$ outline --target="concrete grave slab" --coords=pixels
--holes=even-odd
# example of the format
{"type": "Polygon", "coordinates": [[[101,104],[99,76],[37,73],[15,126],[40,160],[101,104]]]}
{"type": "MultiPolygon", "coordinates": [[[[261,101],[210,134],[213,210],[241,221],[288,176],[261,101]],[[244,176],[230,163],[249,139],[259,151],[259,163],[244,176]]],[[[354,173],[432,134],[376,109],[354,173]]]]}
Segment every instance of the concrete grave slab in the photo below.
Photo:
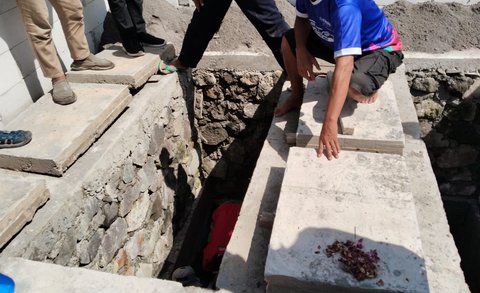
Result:
{"type": "MultiPolygon", "coordinates": [[[[70,71],[67,73],[67,77],[70,82],[83,83],[102,83],[121,84],[129,86],[131,88],[137,88],[146,83],[149,78],[157,72],[160,59],[159,54],[146,53],[144,56],[136,57],[130,57],[124,52],[121,45],[113,45],[96,55],[96,56],[110,60],[115,64],[115,68],[104,71],[95,71],[91,70],[83,71],[70,71]]],[[[167,52],[171,51],[169,48],[167,52]]]]}
{"type": "MultiPolygon", "coordinates": [[[[251,181],[242,204],[242,208],[233,233],[222,260],[216,284],[218,288],[231,292],[265,293],[265,283],[263,279],[263,275],[269,237],[273,219],[285,169],[289,148],[285,138],[286,130],[298,121],[298,113],[292,111],[283,116],[274,118],[258,159],[251,181]]],[[[279,100],[285,100],[290,93],[286,89],[289,83],[285,83],[279,100]]]]}
{"type": "Polygon", "coordinates": [[[343,151],[339,160],[328,161],[324,158],[317,158],[314,149],[290,148],[288,161],[280,195],[265,268],[265,277],[268,283],[268,292],[424,292],[428,292],[428,285],[413,197],[409,190],[407,169],[403,157],[396,155],[343,151]],[[377,278],[359,282],[350,275],[342,271],[336,256],[328,258],[324,250],[335,241],[354,240],[364,238],[365,250],[376,249],[380,258],[377,278]],[[384,285],[377,285],[380,279],[384,285]]]}
{"type": "Polygon", "coordinates": [[[81,268],[65,267],[58,265],[27,260],[25,259],[9,257],[0,258],[0,271],[14,280],[16,286],[14,292],[31,293],[70,293],[91,292],[114,293],[158,293],[162,292],[169,293],[206,293],[214,291],[206,289],[194,287],[183,287],[181,283],[153,278],[145,278],[130,276],[123,276],[81,268]]]}
{"type": "Polygon", "coordinates": [[[38,208],[44,204],[49,199],[49,192],[43,180],[28,180],[17,178],[0,178],[0,236],[0,248],[22,229],[25,224],[32,220],[33,217],[38,208]]]}
{"type": "Polygon", "coordinates": [[[132,98],[127,87],[122,85],[98,84],[81,84],[71,83],[72,88],[77,95],[78,99],[73,105],[63,106],[53,103],[50,94],[47,94],[7,125],[7,129],[26,129],[32,132],[33,138],[31,142],[25,146],[18,148],[0,150],[0,168],[17,170],[61,176],[65,171],[81,154],[87,150],[90,146],[117,117],[126,107],[132,98]]]}
{"type": "MultiPolygon", "coordinates": [[[[342,149],[402,154],[405,140],[392,83],[388,79],[379,91],[379,97],[374,104],[361,104],[348,99],[347,100],[341,114],[340,123],[347,134],[339,134],[338,138],[342,149]]],[[[318,141],[327,107],[328,103],[328,87],[326,78],[318,78],[314,81],[309,83],[306,90],[303,103],[301,108],[299,125],[297,129],[297,146],[318,147],[318,141]]]]}

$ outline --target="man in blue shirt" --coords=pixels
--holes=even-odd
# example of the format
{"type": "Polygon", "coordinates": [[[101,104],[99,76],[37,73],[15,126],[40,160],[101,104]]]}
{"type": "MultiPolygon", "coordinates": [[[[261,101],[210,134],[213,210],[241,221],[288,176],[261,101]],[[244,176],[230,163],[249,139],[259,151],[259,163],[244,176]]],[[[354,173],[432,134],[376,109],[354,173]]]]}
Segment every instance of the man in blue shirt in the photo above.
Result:
{"type": "Polygon", "coordinates": [[[297,0],[296,5],[297,13],[294,28],[286,33],[282,41],[282,52],[286,69],[291,85],[292,92],[289,98],[275,110],[275,116],[286,114],[290,109],[301,107],[304,90],[303,85],[303,79],[314,80],[313,66],[320,69],[315,57],[317,57],[335,64],[335,68],[330,86],[329,101],[325,118],[319,141],[318,157],[324,152],[329,160],[333,157],[338,158],[340,148],[337,137],[338,129],[337,122],[342,108],[348,95],[359,103],[374,103],[377,97],[377,91],[387,78],[402,63],[403,55],[401,51],[402,45],[397,32],[373,0],[297,0]]]}

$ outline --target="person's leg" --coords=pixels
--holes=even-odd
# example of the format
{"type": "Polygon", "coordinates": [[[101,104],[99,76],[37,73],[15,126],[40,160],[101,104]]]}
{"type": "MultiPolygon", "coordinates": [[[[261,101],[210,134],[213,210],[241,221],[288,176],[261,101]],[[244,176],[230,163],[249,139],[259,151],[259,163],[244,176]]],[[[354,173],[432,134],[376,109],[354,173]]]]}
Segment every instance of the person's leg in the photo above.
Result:
{"type": "Polygon", "coordinates": [[[61,63],[56,51],[53,41],[51,37],[52,31],[49,21],[48,10],[45,1],[27,0],[17,0],[17,6],[21,12],[27,35],[31,43],[35,54],[45,77],[51,78],[53,87],[52,98],[54,102],[63,105],[71,104],[77,100],[75,94],[71,89],[66,80],[61,63]]]}
{"type": "Polygon", "coordinates": [[[297,62],[296,57],[291,48],[287,39],[287,35],[293,34],[293,28],[290,32],[289,30],[282,39],[282,43],[281,48],[283,54],[284,66],[291,84],[291,92],[289,97],[280,105],[275,109],[274,114],[275,116],[279,116],[283,115],[293,109],[300,107],[302,103],[304,91],[303,84],[303,78],[299,74],[297,68],[297,62]]]}
{"type": "Polygon", "coordinates": [[[69,48],[71,56],[74,61],[71,66],[71,70],[106,70],[114,67],[113,63],[105,59],[98,58],[91,54],[85,34],[85,30],[83,10],[82,2],[79,0],[50,0],[51,3],[58,15],[60,20],[67,44],[69,48]]]}
{"type": "Polygon", "coordinates": [[[109,5],[111,13],[119,31],[122,38],[131,36],[136,34],[136,30],[129,11],[127,4],[127,0],[108,0],[109,5]]]}
{"type": "Polygon", "coordinates": [[[58,15],[65,35],[72,59],[75,60],[82,60],[87,58],[90,54],[90,52],[85,34],[85,30],[83,10],[82,4],[80,0],[50,0],[51,3],[58,15]]]}
{"type": "Polygon", "coordinates": [[[272,52],[280,66],[284,69],[283,59],[281,51],[282,37],[285,32],[291,28],[289,26],[285,21],[277,7],[274,0],[235,0],[245,15],[257,30],[272,52]]]}
{"type": "Polygon", "coordinates": [[[384,50],[376,50],[376,51],[361,56],[355,60],[354,70],[351,79],[349,91],[349,96],[360,103],[371,103],[375,102],[378,96],[378,90],[383,84],[391,73],[395,72],[397,67],[402,63],[403,56],[402,52],[388,52],[384,50]]]}
{"type": "Polygon", "coordinates": [[[146,30],[145,21],[143,17],[143,0],[126,0],[127,6],[128,11],[131,18],[132,25],[134,26],[137,34],[146,33],[146,30]]]}
{"type": "Polygon", "coordinates": [[[213,37],[220,27],[221,23],[231,4],[232,0],[204,0],[204,6],[201,7],[200,11],[196,10],[187,29],[179,56],[173,65],[180,69],[188,67],[192,68],[196,67],[198,63],[201,59],[210,41],[213,37]]]}
{"type": "Polygon", "coordinates": [[[109,6],[114,20],[117,28],[120,34],[122,40],[122,44],[125,51],[129,56],[135,57],[144,55],[144,49],[141,44],[137,36],[137,32],[131,17],[127,4],[127,0],[108,0],[109,6]]]}
{"type": "Polygon", "coordinates": [[[64,72],[57,54],[53,41],[51,37],[52,31],[49,20],[48,10],[45,1],[31,0],[17,0],[17,5],[21,13],[26,32],[35,54],[45,77],[50,78],[58,78],[64,76],[64,72]]]}
{"type": "MultiPolygon", "coordinates": [[[[297,67],[297,62],[295,54],[296,50],[296,45],[294,29],[291,29],[286,32],[282,40],[282,50],[287,76],[291,83],[291,88],[292,90],[290,95],[281,106],[280,104],[275,110],[274,115],[279,116],[283,115],[293,109],[300,107],[303,101],[304,88],[303,87],[303,78],[299,75],[297,67]]],[[[332,63],[334,62],[333,54],[332,50],[322,45],[317,35],[312,30],[309,34],[307,41],[307,50],[314,56],[332,63]]]]}

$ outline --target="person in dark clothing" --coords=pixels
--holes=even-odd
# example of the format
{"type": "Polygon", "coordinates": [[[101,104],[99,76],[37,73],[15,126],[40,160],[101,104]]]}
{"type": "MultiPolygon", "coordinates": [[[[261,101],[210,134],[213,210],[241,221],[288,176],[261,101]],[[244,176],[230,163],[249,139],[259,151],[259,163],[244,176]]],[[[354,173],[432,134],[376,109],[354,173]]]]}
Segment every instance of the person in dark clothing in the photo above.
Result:
{"type": "Polygon", "coordinates": [[[163,47],[166,43],[165,40],[154,36],[146,32],[145,23],[143,16],[143,0],[108,0],[111,12],[115,21],[120,34],[125,52],[130,56],[136,57],[144,55],[144,49],[142,45],[149,46],[163,47]]]}
{"type": "MultiPolygon", "coordinates": [[[[171,64],[179,69],[195,68],[203,55],[210,41],[218,30],[233,0],[193,0],[197,8],[187,29],[179,57],[171,64]]],[[[290,29],[276,5],[274,0],[235,0],[241,10],[258,31],[272,52],[280,66],[283,68],[283,61],[281,51],[281,42],[283,34],[290,29]]]]}

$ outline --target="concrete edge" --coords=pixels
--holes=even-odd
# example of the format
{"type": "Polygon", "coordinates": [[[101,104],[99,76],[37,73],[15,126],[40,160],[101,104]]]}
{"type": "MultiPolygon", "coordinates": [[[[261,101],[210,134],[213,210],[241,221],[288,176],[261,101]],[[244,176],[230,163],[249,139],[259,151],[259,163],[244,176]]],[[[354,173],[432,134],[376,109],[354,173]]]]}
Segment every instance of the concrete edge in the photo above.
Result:
{"type": "Polygon", "coordinates": [[[7,235],[6,241],[0,241],[0,249],[9,241],[10,241],[15,234],[19,232],[24,225],[31,221],[39,207],[46,203],[50,196],[50,193],[46,185],[45,181],[41,180],[42,181],[36,181],[39,183],[34,190],[31,191],[29,197],[24,199],[19,205],[20,205],[21,212],[16,215],[13,219],[11,225],[7,230],[2,231],[2,233],[7,235]],[[30,205],[26,207],[28,201],[30,205]],[[33,201],[30,200],[33,199],[33,201]]]}
{"type": "Polygon", "coordinates": [[[468,71],[478,72],[480,65],[480,49],[470,49],[463,51],[453,51],[439,54],[435,54],[419,52],[412,52],[404,51],[404,63],[408,71],[415,70],[421,70],[427,68],[434,68],[451,69],[453,68],[468,71]]]}
{"type": "Polygon", "coordinates": [[[122,98],[121,103],[115,104],[108,115],[107,119],[105,119],[98,129],[94,132],[92,136],[87,139],[83,140],[81,144],[78,145],[76,149],[69,151],[70,154],[64,153],[65,157],[58,160],[64,163],[57,167],[61,175],[81,156],[81,155],[85,153],[88,149],[105,131],[119,116],[125,108],[129,105],[133,98],[130,93],[127,86],[119,93],[119,99],[122,98]],[[72,156],[72,153],[77,155],[72,156]]]}
{"type": "Polygon", "coordinates": [[[14,292],[29,293],[51,293],[49,292],[62,293],[97,292],[108,293],[151,293],[166,292],[170,293],[203,292],[210,292],[212,291],[200,288],[188,289],[183,287],[181,283],[165,280],[150,278],[146,278],[131,276],[123,276],[81,268],[65,267],[58,265],[38,262],[17,258],[4,257],[0,259],[0,271],[13,279],[16,287],[14,292]]]}

